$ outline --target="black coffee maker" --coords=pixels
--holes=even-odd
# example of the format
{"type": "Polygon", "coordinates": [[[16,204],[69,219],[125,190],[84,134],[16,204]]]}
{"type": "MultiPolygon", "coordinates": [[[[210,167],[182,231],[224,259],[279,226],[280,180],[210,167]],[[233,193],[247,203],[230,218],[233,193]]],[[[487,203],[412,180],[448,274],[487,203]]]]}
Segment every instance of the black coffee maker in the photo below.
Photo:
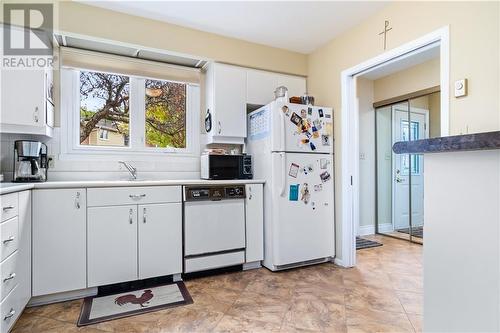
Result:
{"type": "Polygon", "coordinates": [[[14,142],[14,171],[13,182],[43,182],[47,180],[48,159],[47,154],[47,146],[42,142],[26,140],[19,140],[14,142]]]}

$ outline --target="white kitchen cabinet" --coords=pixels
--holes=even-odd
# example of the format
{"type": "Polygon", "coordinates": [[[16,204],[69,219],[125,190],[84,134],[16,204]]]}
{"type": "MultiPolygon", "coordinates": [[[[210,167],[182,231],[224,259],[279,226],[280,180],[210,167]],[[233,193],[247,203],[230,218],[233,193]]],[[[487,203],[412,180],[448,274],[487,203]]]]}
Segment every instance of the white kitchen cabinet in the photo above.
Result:
{"type": "Polygon", "coordinates": [[[246,232],[246,255],[245,262],[252,262],[263,260],[264,250],[264,237],[263,233],[264,229],[263,218],[264,220],[263,211],[263,184],[247,184],[246,187],[245,212],[246,232]]]}
{"type": "Polygon", "coordinates": [[[143,279],[160,276],[175,274],[182,272],[182,203],[167,203],[161,204],[138,205],[139,218],[138,223],[138,253],[139,279],[143,279]]]}
{"type": "Polygon", "coordinates": [[[282,86],[288,87],[288,97],[297,96],[302,96],[306,91],[306,78],[298,76],[288,75],[252,69],[247,69],[247,104],[263,105],[268,104],[275,99],[274,92],[277,87],[282,86]]]}
{"type": "Polygon", "coordinates": [[[1,133],[35,134],[48,136],[52,136],[54,121],[54,111],[53,100],[51,100],[53,86],[51,70],[2,70],[1,81],[1,106],[0,129],[1,133]]]}
{"type": "Polygon", "coordinates": [[[88,287],[93,287],[127,281],[136,280],[138,276],[137,265],[137,205],[127,205],[125,206],[93,207],[88,208],[87,238],[88,266],[87,270],[88,287]]]}
{"type": "Polygon", "coordinates": [[[243,144],[246,137],[246,69],[239,67],[216,63],[212,63],[207,67],[206,76],[206,108],[205,112],[210,112],[212,119],[212,124],[211,129],[208,133],[208,143],[224,143],[243,144]]]}
{"type": "Polygon", "coordinates": [[[6,207],[15,207],[15,209],[8,209],[9,213],[15,211],[16,215],[7,220],[3,220],[1,225],[2,235],[2,245],[9,244],[9,251],[1,253],[10,253],[0,262],[0,297],[1,301],[0,306],[0,332],[5,333],[9,331],[27,304],[31,296],[31,195],[30,191],[23,191],[23,192],[7,194],[1,197],[2,209],[6,207]],[[13,238],[13,240],[5,243],[4,240],[13,238]],[[15,231],[10,229],[14,225],[15,231]],[[8,224],[9,228],[5,228],[8,224]]]}
{"type": "Polygon", "coordinates": [[[264,105],[274,100],[274,90],[278,87],[277,82],[277,76],[278,74],[270,72],[249,69],[247,72],[247,103],[257,105],[264,105]]]}
{"type": "Polygon", "coordinates": [[[86,277],[86,189],[47,189],[45,190],[33,190],[33,219],[32,228],[33,261],[32,266],[33,296],[37,296],[87,288],[86,277]]]}
{"type": "Polygon", "coordinates": [[[300,96],[304,95],[307,91],[306,82],[306,78],[298,76],[279,74],[277,74],[277,86],[283,86],[287,87],[288,91],[288,97],[296,96],[300,96]]]}

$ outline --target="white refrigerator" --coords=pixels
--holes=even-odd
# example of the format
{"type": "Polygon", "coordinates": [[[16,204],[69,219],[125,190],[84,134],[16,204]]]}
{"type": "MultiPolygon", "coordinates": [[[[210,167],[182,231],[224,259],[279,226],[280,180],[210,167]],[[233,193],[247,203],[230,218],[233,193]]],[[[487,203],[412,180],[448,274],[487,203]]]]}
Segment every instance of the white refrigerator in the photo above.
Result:
{"type": "Polygon", "coordinates": [[[246,150],[252,157],[254,178],[264,179],[264,244],[265,249],[264,266],[274,271],[331,260],[335,253],[334,215],[333,128],[333,116],[331,108],[278,102],[273,102],[248,114],[248,125],[246,150]]]}

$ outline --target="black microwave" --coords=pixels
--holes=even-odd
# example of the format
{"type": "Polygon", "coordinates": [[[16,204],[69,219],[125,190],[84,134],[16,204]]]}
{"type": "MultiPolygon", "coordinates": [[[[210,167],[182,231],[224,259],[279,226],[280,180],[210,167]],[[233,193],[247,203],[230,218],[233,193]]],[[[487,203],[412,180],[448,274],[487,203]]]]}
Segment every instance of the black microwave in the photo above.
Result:
{"type": "Polygon", "coordinates": [[[219,180],[242,179],[253,179],[252,166],[252,162],[251,155],[222,155],[206,154],[201,156],[201,178],[204,179],[219,180]]]}

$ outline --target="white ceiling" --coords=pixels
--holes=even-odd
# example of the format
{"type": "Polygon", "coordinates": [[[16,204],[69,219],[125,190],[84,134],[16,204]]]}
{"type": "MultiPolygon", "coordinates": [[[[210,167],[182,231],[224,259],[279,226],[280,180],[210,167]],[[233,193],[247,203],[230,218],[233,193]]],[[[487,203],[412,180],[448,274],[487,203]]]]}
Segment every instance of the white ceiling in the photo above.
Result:
{"type": "Polygon", "coordinates": [[[241,1],[236,2],[222,1],[97,1],[81,0],[80,2],[129,14],[167,22],[179,25],[262,44],[304,53],[309,53],[341,33],[356,25],[385,6],[389,2],[365,1],[241,1]]]}

